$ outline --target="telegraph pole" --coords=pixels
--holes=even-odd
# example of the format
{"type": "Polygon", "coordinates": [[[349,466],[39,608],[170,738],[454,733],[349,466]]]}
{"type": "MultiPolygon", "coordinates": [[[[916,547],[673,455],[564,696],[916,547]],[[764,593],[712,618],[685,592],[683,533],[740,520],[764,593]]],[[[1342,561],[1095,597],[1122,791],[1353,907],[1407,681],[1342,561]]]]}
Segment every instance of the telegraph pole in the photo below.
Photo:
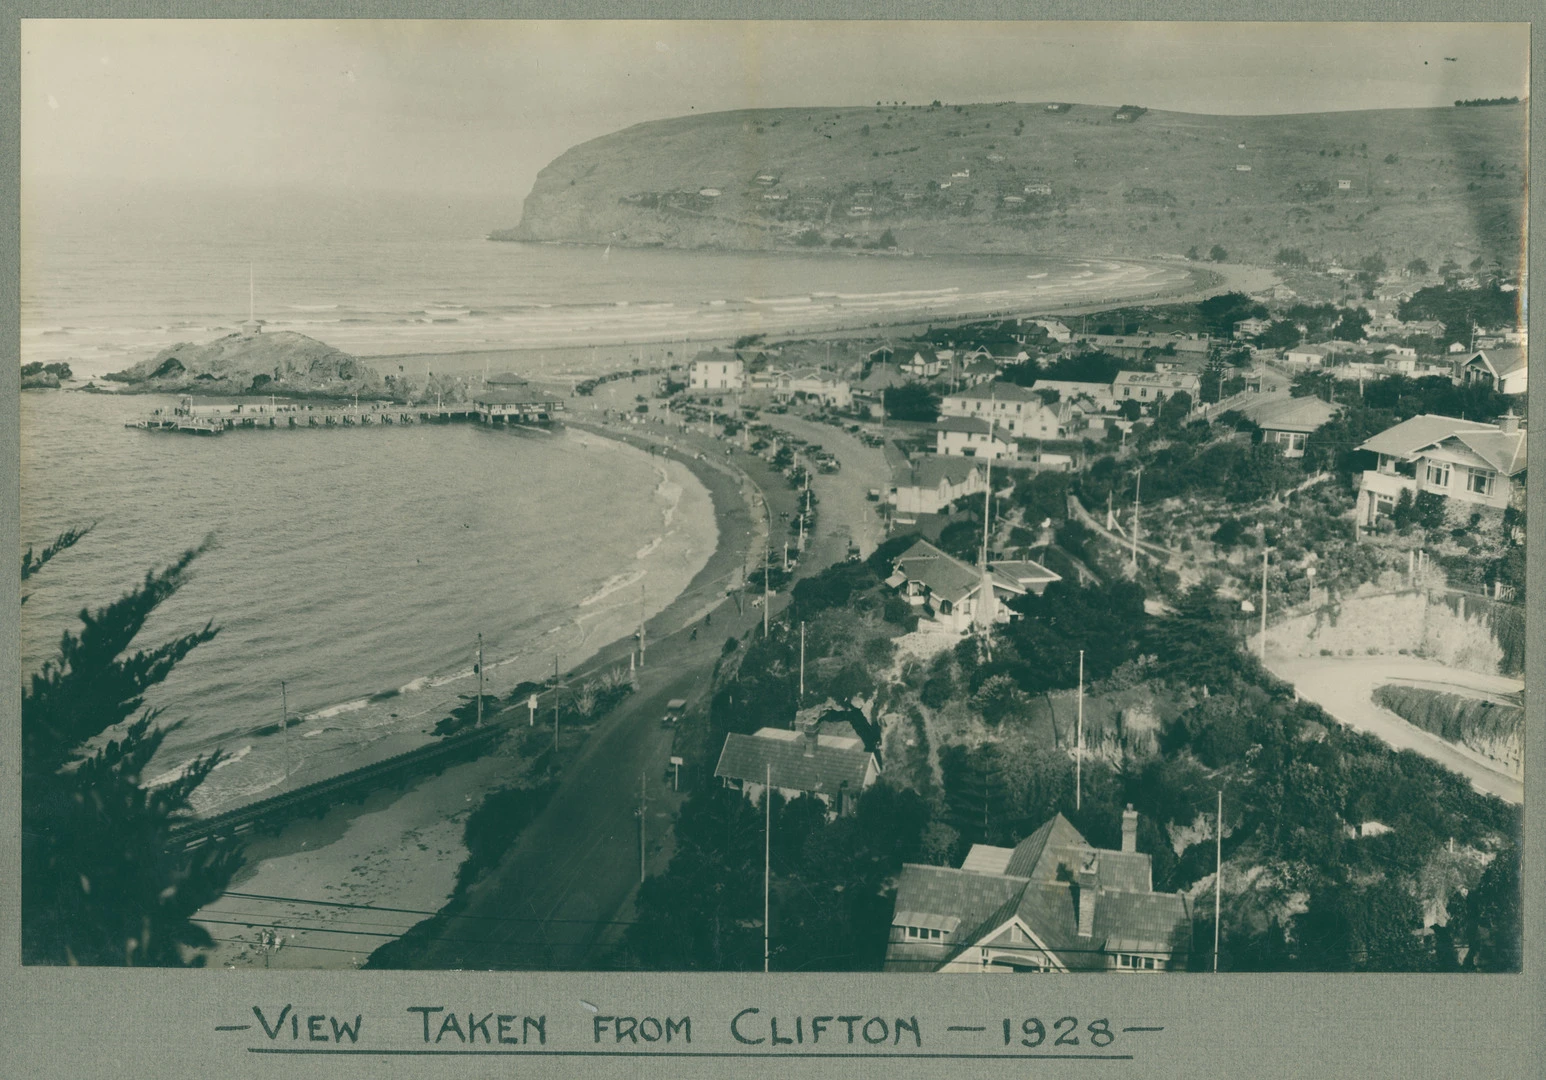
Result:
{"type": "Polygon", "coordinates": [[[1132,530],[1132,562],[1136,572],[1138,561],[1139,514],[1141,493],[1141,481],[1142,465],[1136,468],[1135,479],[1135,499],[1133,511],[1132,530]]]}
{"type": "Polygon", "coordinates": [[[799,680],[799,692],[798,703],[803,705],[805,663],[805,651],[806,625],[803,619],[800,625],[800,657],[799,680]]]}
{"type": "Polygon", "coordinates": [[[764,914],[764,973],[769,972],[770,950],[769,924],[770,906],[770,848],[771,826],[771,763],[765,765],[765,811],[766,815],[765,834],[764,914]]]}
{"type": "Polygon", "coordinates": [[[645,770],[641,770],[640,800],[638,813],[639,819],[640,865],[640,883],[644,882],[646,874],[646,811],[647,803],[645,770]]]}
{"type": "Polygon", "coordinates": [[[1213,970],[1216,974],[1218,970],[1220,932],[1220,906],[1222,823],[1222,788],[1218,793],[1218,807],[1216,821],[1216,862],[1215,885],[1215,936],[1213,955],[1213,970]]]}
{"type": "Polygon", "coordinates": [[[1268,567],[1268,552],[1264,542],[1263,557],[1261,612],[1260,653],[1261,663],[1265,666],[1266,654],[1267,628],[1267,589],[1268,567]]]}
{"type": "Polygon", "coordinates": [[[560,685],[559,678],[559,663],[558,654],[555,650],[555,679],[553,700],[554,704],[554,753],[557,754],[559,749],[559,689],[560,685]]]}
{"type": "Polygon", "coordinates": [[[641,581],[641,602],[639,632],[639,667],[643,669],[645,654],[645,612],[646,608],[645,591],[645,585],[641,581]]]}
{"type": "Polygon", "coordinates": [[[1080,650],[1079,657],[1079,676],[1077,704],[1076,739],[1076,812],[1081,808],[1082,800],[1082,750],[1083,746],[1082,731],[1083,699],[1084,667],[1084,650],[1080,650]]]}
{"type": "Polygon", "coordinates": [[[478,657],[477,661],[478,681],[476,716],[476,726],[481,727],[483,715],[484,658],[483,645],[483,636],[480,631],[478,635],[478,657]]]}
{"type": "Polygon", "coordinates": [[[281,730],[285,762],[284,773],[285,782],[289,780],[292,756],[290,752],[289,739],[287,732],[288,722],[288,717],[286,693],[286,682],[281,679],[281,695],[282,707],[281,730]]]}

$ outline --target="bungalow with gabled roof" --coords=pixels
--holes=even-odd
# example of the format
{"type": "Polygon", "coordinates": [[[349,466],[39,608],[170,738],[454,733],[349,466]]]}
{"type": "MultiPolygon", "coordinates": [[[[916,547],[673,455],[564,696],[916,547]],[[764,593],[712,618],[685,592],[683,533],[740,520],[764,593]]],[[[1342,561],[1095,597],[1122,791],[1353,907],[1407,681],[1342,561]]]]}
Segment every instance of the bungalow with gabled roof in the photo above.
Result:
{"type": "Polygon", "coordinates": [[[887,584],[900,592],[904,599],[931,617],[936,626],[963,634],[974,626],[1009,621],[1010,615],[1002,601],[1028,593],[1041,594],[1050,583],[1061,580],[1060,575],[1028,559],[1002,563],[990,562],[987,568],[970,566],[921,539],[897,558],[887,584]],[[989,587],[988,592],[982,591],[985,581],[989,587]]]}
{"type": "Polygon", "coordinates": [[[879,774],[879,764],[859,738],[819,734],[817,723],[807,723],[799,730],[765,727],[752,734],[728,733],[714,774],[725,786],[738,790],[754,804],[771,787],[788,801],[808,794],[826,803],[829,819],[848,811],[862,792],[874,783],[879,774]]]}
{"type": "Polygon", "coordinates": [[[1340,407],[1315,397],[1289,398],[1274,395],[1248,403],[1240,408],[1239,412],[1262,429],[1264,444],[1277,445],[1285,458],[1303,458],[1308,437],[1340,412],[1340,407]]]}
{"type": "Polygon", "coordinates": [[[1391,515],[1403,489],[1414,495],[1430,492],[1466,503],[1497,508],[1524,504],[1527,435],[1511,413],[1493,424],[1426,414],[1408,419],[1372,437],[1356,449],[1376,454],[1376,468],[1364,471],[1359,484],[1357,522],[1372,527],[1381,515],[1391,515]]]}
{"type": "Polygon", "coordinates": [[[1495,347],[1476,352],[1460,366],[1460,379],[1463,384],[1485,386],[1499,393],[1510,395],[1527,393],[1527,357],[1524,348],[1495,347]]]}

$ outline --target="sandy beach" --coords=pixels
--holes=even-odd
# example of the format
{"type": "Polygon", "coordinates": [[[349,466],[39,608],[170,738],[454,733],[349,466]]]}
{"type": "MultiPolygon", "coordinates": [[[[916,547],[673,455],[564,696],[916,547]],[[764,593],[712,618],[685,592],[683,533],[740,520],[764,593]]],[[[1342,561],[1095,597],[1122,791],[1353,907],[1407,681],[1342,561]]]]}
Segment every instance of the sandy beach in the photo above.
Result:
{"type": "MultiPolygon", "coordinates": [[[[207,963],[233,967],[353,968],[377,947],[443,906],[450,899],[459,865],[468,855],[461,838],[466,818],[487,792],[522,782],[529,764],[507,747],[416,782],[405,791],[377,791],[361,803],[335,807],[321,819],[298,822],[248,845],[247,864],[228,889],[243,896],[226,896],[199,913],[216,942],[207,963]],[[286,945],[267,955],[255,945],[259,929],[277,929],[286,945]],[[389,912],[339,905],[401,909],[389,912]]],[[[705,486],[712,502],[717,535],[712,554],[683,591],[645,623],[646,647],[679,634],[727,601],[727,591],[742,582],[750,549],[762,546],[763,516],[750,512],[751,489],[732,468],[698,455],[697,448],[664,448],[657,440],[621,430],[574,426],[577,437],[610,439],[683,464],[705,486]]],[[[635,640],[626,637],[603,644],[564,675],[570,684],[608,668],[628,666],[635,640]]],[[[514,710],[518,720],[527,716],[523,705],[514,710]]]]}

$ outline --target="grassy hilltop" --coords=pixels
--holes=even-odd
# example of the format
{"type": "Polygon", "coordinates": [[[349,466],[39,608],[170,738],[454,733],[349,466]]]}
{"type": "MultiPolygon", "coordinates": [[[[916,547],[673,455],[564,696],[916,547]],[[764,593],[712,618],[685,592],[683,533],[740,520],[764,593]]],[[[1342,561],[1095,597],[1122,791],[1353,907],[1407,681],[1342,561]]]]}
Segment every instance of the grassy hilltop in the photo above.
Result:
{"type": "Polygon", "coordinates": [[[494,233],[494,238],[734,249],[896,245],[917,252],[1071,253],[1152,256],[1223,247],[1232,261],[1271,263],[1281,248],[1297,249],[1313,260],[1354,260],[1379,252],[1393,267],[1414,259],[1517,263],[1521,240],[1527,105],[1236,117],[1150,111],[1125,120],[1110,106],[1003,103],[986,105],[754,110],[690,116],[642,124],[575,146],[540,172],[517,228],[494,233]]]}

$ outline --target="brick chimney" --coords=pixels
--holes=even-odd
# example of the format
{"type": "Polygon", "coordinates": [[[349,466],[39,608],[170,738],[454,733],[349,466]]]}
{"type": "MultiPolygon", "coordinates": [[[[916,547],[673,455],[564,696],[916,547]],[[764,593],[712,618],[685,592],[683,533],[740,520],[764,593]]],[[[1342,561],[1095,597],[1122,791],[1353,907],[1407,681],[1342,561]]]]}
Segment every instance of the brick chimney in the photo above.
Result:
{"type": "Polygon", "coordinates": [[[1132,804],[1128,804],[1122,818],[1122,832],[1121,851],[1125,853],[1136,853],[1136,840],[1138,824],[1138,814],[1133,808],[1132,804]]]}
{"type": "Polygon", "coordinates": [[[1077,929],[1080,937],[1087,938],[1092,937],[1098,881],[1098,856],[1094,851],[1083,853],[1081,868],[1078,872],[1076,881],[1077,929]]]}
{"type": "Polygon", "coordinates": [[[806,721],[803,726],[802,736],[803,746],[803,756],[814,758],[818,744],[818,732],[819,724],[814,721],[806,721]]]}
{"type": "Polygon", "coordinates": [[[1499,418],[1498,425],[1501,432],[1507,434],[1514,434],[1518,432],[1519,428],[1519,417],[1514,414],[1511,408],[1505,415],[1499,418]]]}

